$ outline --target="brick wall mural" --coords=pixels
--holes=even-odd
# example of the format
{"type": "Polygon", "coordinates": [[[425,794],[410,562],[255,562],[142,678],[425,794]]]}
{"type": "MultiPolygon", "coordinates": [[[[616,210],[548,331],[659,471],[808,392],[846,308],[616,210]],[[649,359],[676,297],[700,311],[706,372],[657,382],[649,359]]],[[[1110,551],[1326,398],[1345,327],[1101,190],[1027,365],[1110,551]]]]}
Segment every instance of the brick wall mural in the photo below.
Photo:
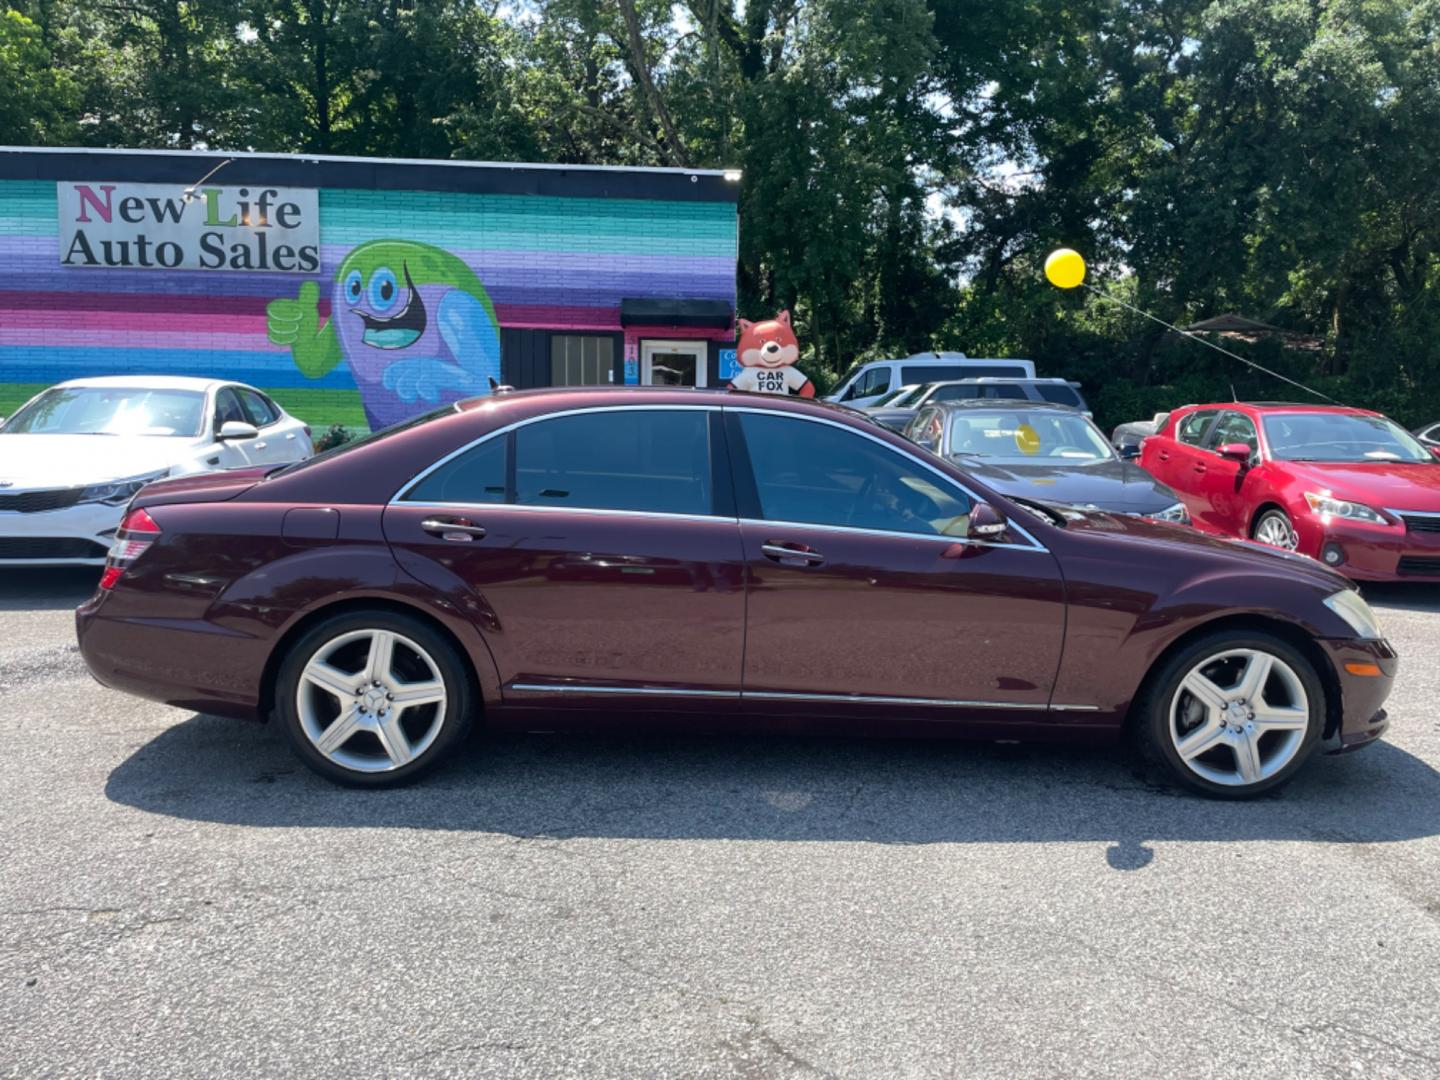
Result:
{"type": "MultiPolygon", "coordinates": [[[[255,185],[215,187],[218,195],[179,200],[184,184],[171,185],[153,206],[140,197],[122,207],[101,176],[57,185],[55,180],[0,180],[0,414],[7,414],[46,384],[83,375],[148,373],[218,375],[257,385],[315,427],[339,422],[358,429],[392,422],[444,400],[484,390],[489,376],[500,377],[500,328],[619,333],[621,299],[654,297],[735,302],[736,216],[734,202],[338,188],[318,188],[318,271],[303,243],[232,250],[222,229],[219,242],[121,247],[122,224],[149,215],[203,217],[222,225],[257,214],[255,185]],[[75,215],[57,209],[68,194],[98,231],[74,240],[75,215]]],[[[287,211],[270,204],[263,210],[284,225],[287,211]]],[[[292,219],[302,228],[306,209],[295,207],[292,219]]]]}

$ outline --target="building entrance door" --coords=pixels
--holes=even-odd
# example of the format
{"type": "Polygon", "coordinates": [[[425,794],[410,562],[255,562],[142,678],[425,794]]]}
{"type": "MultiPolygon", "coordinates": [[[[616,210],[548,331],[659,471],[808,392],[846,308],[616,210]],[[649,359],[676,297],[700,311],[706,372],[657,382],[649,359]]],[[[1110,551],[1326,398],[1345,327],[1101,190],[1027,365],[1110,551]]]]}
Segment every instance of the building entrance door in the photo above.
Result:
{"type": "Polygon", "coordinates": [[[703,387],[707,385],[708,350],[706,341],[646,340],[641,342],[641,380],[644,385],[703,387]]]}

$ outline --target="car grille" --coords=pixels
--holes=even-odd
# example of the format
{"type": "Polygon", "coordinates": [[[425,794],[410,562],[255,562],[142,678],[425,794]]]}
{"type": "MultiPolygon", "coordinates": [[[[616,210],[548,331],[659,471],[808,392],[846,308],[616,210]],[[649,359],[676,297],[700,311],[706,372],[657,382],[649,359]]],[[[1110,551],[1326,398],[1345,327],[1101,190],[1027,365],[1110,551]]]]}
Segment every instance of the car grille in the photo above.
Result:
{"type": "Polygon", "coordinates": [[[41,490],[15,493],[0,493],[0,511],[8,511],[24,513],[42,512],[66,508],[77,504],[84,488],[73,488],[41,490]]]}
{"type": "Polygon", "coordinates": [[[0,537],[0,559],[68,559],[103,558],[108,550],[105,546],[82,538],[14,537],[0,537]]]}
{"type": "Polygon", "coordinates": [[[1402,575],[1421,575],[1440,576],[1440,557],[1403,556],[1399,560],[1397,566],[1397,572],[1402,575]]]}
{"type": "Polygon", "coordinates": [[[1415,532],[1429,532],[1440,533],[1440,514],[1431,515],[1409,514],[1401,512],[1400,516],[1405,523],[1408,531],[1415,532]]]}

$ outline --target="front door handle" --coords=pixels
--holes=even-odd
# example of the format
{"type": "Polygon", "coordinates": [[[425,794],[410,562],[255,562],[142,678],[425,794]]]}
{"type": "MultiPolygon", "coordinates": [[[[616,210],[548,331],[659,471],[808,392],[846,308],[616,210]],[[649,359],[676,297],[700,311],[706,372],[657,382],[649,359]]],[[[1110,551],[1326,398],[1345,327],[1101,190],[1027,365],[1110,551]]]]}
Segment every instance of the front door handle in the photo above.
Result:
{"type": "Polygon", "coordinates": [[[487,535],[487,530],[466,519],[460,518],[427,518],[421,522],[421,528],[428,533],[440,536],[444,540],[452,542],[469,542],[474,539],[481,539],[487,535]]]}
{"type": "Polygon", "coordinates": [[[783,565],[802,566],[818,566],[824,563],[824,556],[805,546],[783,541],[765,541],[761,547],[762,553],[768,558],[783,565]]]}
{"type": "Polygon", "coordinates": [[[258,441],[253,444],[255,449],[265,449],[267,445],[264,441],[258,441]]]}

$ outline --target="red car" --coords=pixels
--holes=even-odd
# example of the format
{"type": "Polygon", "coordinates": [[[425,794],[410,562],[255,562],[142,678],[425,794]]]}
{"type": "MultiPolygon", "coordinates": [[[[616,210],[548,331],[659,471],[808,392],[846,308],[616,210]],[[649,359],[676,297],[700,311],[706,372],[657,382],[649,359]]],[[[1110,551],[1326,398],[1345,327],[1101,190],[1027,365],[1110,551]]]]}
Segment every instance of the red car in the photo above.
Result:
{"type": "Polygon", "coordinates": [[[1359,409],[1298,404],[1229,404],[1191,405],[1174,411],[1160,432],[1142,443],[1141,466],[1184,499],[1195,527],[1217,534],[1246,538],[1313,557],[1357,580],[1440,579],[1440,460],[1413,436],[1380,414],[1359,409]]]}
{"type": "Polygon", "coordinates": [[[1249,796],[1284,783],[1325,739],[1334,750],[1359,748],[1380,736],[1397,659],[1353,584],[1314,561],[1138,518],[1018,503],[848,409],[794,398],[678,389],[514,391],[458,404],[288,468],[220,473],[150,484],[132,501],[96,596],[76,613],[82,655],[103,684],[194,710],[277,721],[309,767],[344,784],[375,786],[408,780],[447,757],[474,723],[514,730],[671,725],[681,731],[755,729],[1109,740],[1131,725],[1156,758],[1188,785],[1216,796],[1249,796]]]}

